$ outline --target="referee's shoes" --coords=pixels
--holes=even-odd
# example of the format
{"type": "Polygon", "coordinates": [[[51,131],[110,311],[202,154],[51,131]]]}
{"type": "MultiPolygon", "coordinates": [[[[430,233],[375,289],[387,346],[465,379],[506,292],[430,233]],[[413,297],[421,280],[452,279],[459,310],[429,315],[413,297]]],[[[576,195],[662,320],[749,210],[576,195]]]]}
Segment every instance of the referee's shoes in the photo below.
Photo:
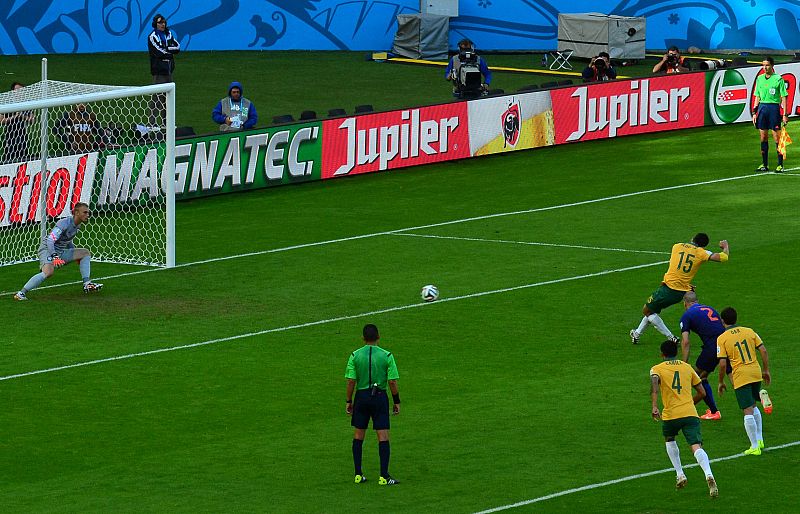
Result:
{"type": "Polygon", "coordinates": [[[399,483],[400,482],[390,476],[386,477],[380,476],[378,482],[378,484],[382,486],[391,485],[395,485],[399,483]]]}

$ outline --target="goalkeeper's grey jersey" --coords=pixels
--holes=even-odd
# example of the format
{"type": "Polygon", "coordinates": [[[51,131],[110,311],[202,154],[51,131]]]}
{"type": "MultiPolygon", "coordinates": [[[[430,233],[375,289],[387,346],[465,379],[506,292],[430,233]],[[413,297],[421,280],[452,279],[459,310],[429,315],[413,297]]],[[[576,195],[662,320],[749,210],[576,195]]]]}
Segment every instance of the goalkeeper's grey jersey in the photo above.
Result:
{"type": "Polygon", "coordinates": [[[44,237],[40,247],[40,251],[47,250],[49,254],[64,250],[75,247],[72,241],[78,232],[79,228],[74,222],[71,216],[58,221],[52,231],[44,237]]]}

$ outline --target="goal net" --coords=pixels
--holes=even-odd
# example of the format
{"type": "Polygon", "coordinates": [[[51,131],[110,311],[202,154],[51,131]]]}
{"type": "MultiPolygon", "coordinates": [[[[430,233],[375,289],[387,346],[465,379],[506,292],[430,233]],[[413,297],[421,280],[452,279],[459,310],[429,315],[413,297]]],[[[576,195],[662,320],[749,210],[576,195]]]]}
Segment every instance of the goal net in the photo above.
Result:
{"type": "Polygon", "coordinates": [[[88,203],[91,215],[74,240],[76,247],[88,248],[97,261],[168,267],[174,266],[174,84],[135,87],[80,84],[45,80],[0,94],[0,250],[0,266],[38,260],[39,243],[59,219],[70,216],[76,202],[88,203]]]}

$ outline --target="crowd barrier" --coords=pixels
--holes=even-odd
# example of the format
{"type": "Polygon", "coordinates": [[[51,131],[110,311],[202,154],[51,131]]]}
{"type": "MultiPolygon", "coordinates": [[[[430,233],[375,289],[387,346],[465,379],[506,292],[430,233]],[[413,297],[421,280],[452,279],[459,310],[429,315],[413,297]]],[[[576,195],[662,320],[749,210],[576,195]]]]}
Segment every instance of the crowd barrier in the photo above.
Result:
{"type": "MultiPolygon", "coordinates": [[[[176,144],[176,194],[178,200],[239,191],[384,171],[390,172],[420,165],[585,141],[722,124],[750,122],[753,88],[761,67],[745,67],[588,84],[382,112],[183,139],[176,144]]],[[[48,205],[54,205],[52,212],[67,213],[66,197],[87,198],[77,190],[94,187],[92,202],[130,202],[144,194],[155,195],[162,184],[156,179],[159,164],[146,147],[63,157],[49,164],[60,178],[59,185],[48,187],[48,205]]],[[[39,162],[0,165],[0,225],[25,222],[25,206],[35,188],[39,162]]],[[[800,116],[800,96],[797,91],[800,63],[787,63],[774,67],[787,82],[789,116],[800,116]]]]}

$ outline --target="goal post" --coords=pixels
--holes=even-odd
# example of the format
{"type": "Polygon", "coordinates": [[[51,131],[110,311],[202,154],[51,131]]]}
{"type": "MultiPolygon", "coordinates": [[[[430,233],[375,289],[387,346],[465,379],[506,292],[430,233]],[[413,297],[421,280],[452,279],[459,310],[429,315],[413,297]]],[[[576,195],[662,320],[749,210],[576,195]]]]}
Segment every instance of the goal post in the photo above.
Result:
{"type": "Polygon", "coordinates": [[[142,86],[107,86],[50,81],[45,78],[41,82],[0,94],[0,135],[2,139],[0,163],[0,266],[38,260],[38,251],[42,238],[59,219],[69,216],[77,202],[87,203],[92,214],[75,239],[75,246],[89,248],[95,261],[167,267],[175,266],[175,85],[171,83],[142,86]]]}

